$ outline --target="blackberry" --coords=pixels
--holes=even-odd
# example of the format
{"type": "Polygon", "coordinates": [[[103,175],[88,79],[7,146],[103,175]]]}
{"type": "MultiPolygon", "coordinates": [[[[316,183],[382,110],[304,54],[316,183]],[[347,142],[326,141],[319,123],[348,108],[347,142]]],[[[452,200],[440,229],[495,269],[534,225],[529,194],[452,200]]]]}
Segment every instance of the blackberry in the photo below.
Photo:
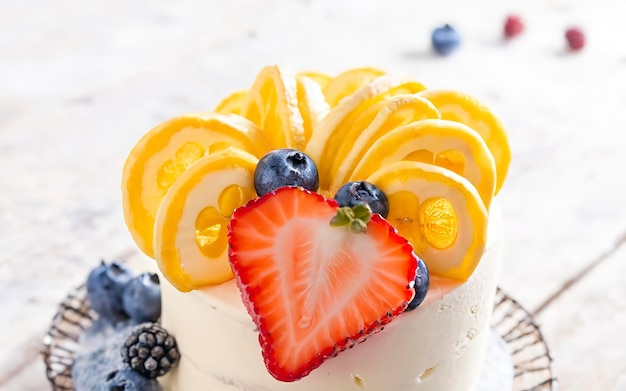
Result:
{"type": "Polygon", "coordinates": [[[125,341],[121,349],[121,353],[124,363],[128,364],[131,368],[147,378],[153,379],[166,373],[178,363],[180,357],[175,338],[169,334],[166,330],[156,323],[152,323],[148,322],[137,325],[132,329],[131,334],[125,341]]]}

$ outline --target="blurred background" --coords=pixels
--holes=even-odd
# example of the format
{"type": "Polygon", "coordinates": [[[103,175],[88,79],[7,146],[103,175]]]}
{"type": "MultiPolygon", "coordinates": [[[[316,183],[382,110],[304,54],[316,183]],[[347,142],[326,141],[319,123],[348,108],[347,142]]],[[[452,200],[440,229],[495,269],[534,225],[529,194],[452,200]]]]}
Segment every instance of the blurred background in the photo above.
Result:
{"type": "Polygon", "coordinates": [[[317,0],[149,1],[1,0],[0,5],[0,197],[0,390],[37,390],[48,389],[39,352],[43,334],[58,305],[69,289],[83,283],[87,273],[100,260],[123,256],[136,248],[123,222],[120,199],[121,168],[129,151],[144,133],[163,120],[186,112],[211,110],[227,93],[249,86],[262,66],[276,64],[298,71],[314,70],[334,75],[351,67],[372,66],[393,73],[407,73],[431,88],[452,88],[467,92],[489,105],[507,127],[514,156],[507,181],[497,200],[505,213],[506,258],[500,286],[536,317],[553,355],[562,390],[626,390],[626,245],[625,175],[626,161],[626,47],[621,41],[626,35],[626,3],[618,1],[513,1],[317,0]],[[461,34],[461,46],[449,56],[441,57],[431,49],[431,31],[448,22],[461,34]],[[503,39],[504,21],[509,14],[519,15],[525,23],[524,33],[512,40],[503,39]],[[580,52],[569,51],[564,35],[566,28],[577,26],[586,34],[586,45],[580,52]]]}

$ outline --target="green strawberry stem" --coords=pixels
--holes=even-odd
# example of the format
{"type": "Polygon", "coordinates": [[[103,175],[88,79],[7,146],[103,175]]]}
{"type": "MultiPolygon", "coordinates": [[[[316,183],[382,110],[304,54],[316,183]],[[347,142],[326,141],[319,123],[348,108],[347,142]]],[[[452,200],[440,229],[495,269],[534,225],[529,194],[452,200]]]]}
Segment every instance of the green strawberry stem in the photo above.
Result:
{"type": "Polygon", "coordinates": [[[349,230],[354,233],[362,233],[366,231],[367,225],[371,218],[371,210],[368,204],[358,204],[353,207],[345,206],[346,207],[341,207],[337,210],[337,214],[331,219],[330,224],[331,226],[336,227],[348,226],[349,230]]]}

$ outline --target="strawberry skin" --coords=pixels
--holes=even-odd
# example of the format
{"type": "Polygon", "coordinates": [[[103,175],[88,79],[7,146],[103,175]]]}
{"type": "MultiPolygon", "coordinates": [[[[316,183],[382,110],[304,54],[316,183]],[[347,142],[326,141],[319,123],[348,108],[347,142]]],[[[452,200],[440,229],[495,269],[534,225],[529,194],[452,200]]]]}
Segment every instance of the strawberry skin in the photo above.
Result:
{"type": "Polygon", "coordinates": [[[270,374],[280,381],[295,381],[305,376],[328,359],[364,340],[402,313],[414,295],[413,282],[416,274],[417,260],[412,247],[391,225],[378,214],[372,214],[364,233],[353,233],[346,227],[332,227],[329,222],[337,214],[338,206],[335,201],[301,188],[284,187],[253,200],[235,211],[229,225],[229,257],[243,301],[259,331],[259,339],[265,364],[270,374]]]}

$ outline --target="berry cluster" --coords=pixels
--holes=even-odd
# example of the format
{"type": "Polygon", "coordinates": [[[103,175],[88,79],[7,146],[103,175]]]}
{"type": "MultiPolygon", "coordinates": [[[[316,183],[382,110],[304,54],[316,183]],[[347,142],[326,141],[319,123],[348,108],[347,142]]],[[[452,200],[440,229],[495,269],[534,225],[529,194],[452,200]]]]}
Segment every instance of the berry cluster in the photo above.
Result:
{"type": "MultiPolygon", "coordinates": [[[[460,46],[461,40],[460,34],[449,23],[434,29],[431,38],[433,48],[439,55],[446,56],[452,53],[460,46]]],[[[525,28],[522,18],[517,15],[509,15],[505,20],[503,31],[504,37],[508,40],[515,38],[523,33],[525,28]]],[[[580,51],[585,45],[585,36],[582,30],[576,27],[571,27],[566,30],[565,34],[565,38],[568,46],[571,51],[580,51]]]]}
{"type": "Polygon", "coordinates": [[[161,294],[159,278],[156,274],[147,272],[135,275],[123,264],[115,261],[108,263],[102,262],[89,273],[86,284],[88,300],[92,309],[98,314],[98,318],[85,332],[81,341],[82,347],[72,366],[72,376],[76,391],[99,389],[126,391],[163,391],[155,378],[164,374],[179,362],[179,354],[175,339],[156,323],[161,316],[161,294]]]}
{"type": "Polygon", "coordinates": [[[143,273],[136,276],[124,265],[116,261],[106,264],[103,260],[100,265],[92,270],[88,276],[86,285],[90,306],[101,316],[114,322],[130,319],[138,323],[145,322],[154,322],[159,319],[161,312],[161,295],[159,279],[155,273],[143,273]]]}

